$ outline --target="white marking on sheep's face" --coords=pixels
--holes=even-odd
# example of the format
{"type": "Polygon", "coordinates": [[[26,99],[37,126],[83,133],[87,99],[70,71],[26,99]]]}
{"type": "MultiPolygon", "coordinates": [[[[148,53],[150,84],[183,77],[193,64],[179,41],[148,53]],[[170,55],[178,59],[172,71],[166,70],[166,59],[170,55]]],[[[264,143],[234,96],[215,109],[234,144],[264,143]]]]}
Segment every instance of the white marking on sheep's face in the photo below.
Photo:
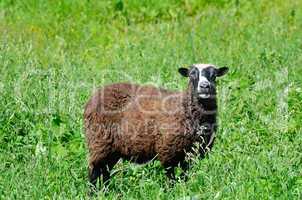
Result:
{"type": "Polygon", "coordinates": [[[179,70],[180,74],[186,77],[189,77],[191,82],[193,86],[193,93],[199,98],[205,99],[208,98],[215,96],[216,92],[216,84],[215,82],[217,77],[224,75],[228,70],[228,68],[227,67],[217,68],[214,65],[210,64],[195,64],[191,66],[189,67],[191,68],[180,68],[179,70]]]}

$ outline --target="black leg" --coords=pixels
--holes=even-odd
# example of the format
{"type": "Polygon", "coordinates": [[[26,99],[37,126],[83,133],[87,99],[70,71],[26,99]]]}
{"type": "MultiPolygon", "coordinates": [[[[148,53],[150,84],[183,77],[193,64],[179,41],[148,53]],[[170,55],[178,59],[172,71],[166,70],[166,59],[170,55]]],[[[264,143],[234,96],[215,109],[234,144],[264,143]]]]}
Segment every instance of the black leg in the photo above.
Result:
{"type": "MultiPolygon", "coordinates": [[[[102,167],[101,166],[101,171],[102,181],[105,187],[108,186],[110,179],[110,172],[113,168],[116,163],[117,163],[120,158],[119,155],[113,155],[115,154],[111,155],[110,159],[107,159],[107,164],[102,167]]],[[[101,186],[100,187],[101,189],[101,186]]]]}
{"type": "Polygon", "coordinates": [[[101,169],[102,183],[100,181],[100,189],[102,186],[101,184],[103,183],[104,186],[108,186],[110,177],[110,170],[108,166],[106,166],[101,169]]]}
{"type": "Polygon", "coordinates": [[[99,166],[94,166],[90,169],[89,170],[89,181],[91,185],[90,191],[91,189],[90,193],[94,193],[96,190],[97,189],[96,186],[97,181],[101,175],[101,171],[99,166]]]}
{"type": "Polygon", "coordinates": [[[186,173],[189,168],[189,163],[186,161],[184,161],[180,163],[180,168],[181,166],[182,171],[181,175],[180,175],[183,180],[185,181],[189,180],[188,179],[187,173],[186,173]]]}
{"type": "Polygon", "coordinates": [[[168,178],[172,180],[175,180],[175,176],[174,167],[172,166],[165,168],[165,171],[168,178]]]}
{"type": "Polygon", "coordinates": [[[103,158],[100,162],[100,160],[96,162],[91,162],[89,170],[89,181],[91,184],[91,192],[89,193],[93,193],[97,192],[97,188],[96,184],[98,179],[102,178],[102,181],[99,181],[99,189],[101,189],[103,185],[102,184],[103,182],[104,186],[107,186],[108,185],[110,177],[110,172],[111,170],[118,161],[120,157],[118,156],[120,155],[111,155],[111,156],[105,159],[103,158]],[[106,160],[106,162],[103,161],[106,160]]]}

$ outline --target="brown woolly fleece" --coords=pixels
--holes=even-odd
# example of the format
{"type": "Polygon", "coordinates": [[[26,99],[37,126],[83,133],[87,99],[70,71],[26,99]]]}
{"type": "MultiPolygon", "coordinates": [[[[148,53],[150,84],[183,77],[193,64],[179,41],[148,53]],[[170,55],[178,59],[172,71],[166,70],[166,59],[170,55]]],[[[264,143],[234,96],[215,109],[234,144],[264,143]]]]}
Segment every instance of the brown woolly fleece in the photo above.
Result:
{"type": "Polygon", "coordinates": [[[172,177],[173,175],[173,168],[179,164],[184,168],[186,167],[185,158],[186,152],[191,152],[195,142],[198,142],[201,147],[199,151],[202,157],[205,154],[206,150],[211,148],[213,144],[213,134],[216,129],[216,98],[201,101],[195,98],[191,91],[191,83],[186,91],[182,92],[175,92],[151,86],[143,86],[134,84],[122,83],[118,83],[103,87],[96,92],[86,105],[84,116],[86,137],[89,150],[89,177],[92,184],[95,184],[97,178],[102,175],[105,182],[109,177],[109,173],[112,168],[120,158],[126,159],[138,163],[144,163],[157,158],[172,177]],[[205,124],[207,128],[200,131],[205,124]]]}

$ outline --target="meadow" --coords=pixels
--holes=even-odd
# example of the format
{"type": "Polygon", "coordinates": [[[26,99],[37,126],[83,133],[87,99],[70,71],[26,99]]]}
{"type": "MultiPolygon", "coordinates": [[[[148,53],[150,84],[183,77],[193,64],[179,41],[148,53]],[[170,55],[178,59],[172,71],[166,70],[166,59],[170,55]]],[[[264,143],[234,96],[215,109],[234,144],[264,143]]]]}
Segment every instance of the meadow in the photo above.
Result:
{"type": "Polygon", "coordinates": [[[102,85],[114,82],[127,81],[143,84],[151,83],[158,86],[174,90],[186,90],[187,80],[178,75],[177,68],[195,63],[213,63],[219,66],[230,66],[230,72],[218,82],[219,114],[219,128],[214,147],[209,156],[202,160],[194,159],[186,182],[180,179],[172,186],[166,177],[158,161],[143,165],[136,165],[125,161],[118,163],[106,195],[102,189],[94,199],[287,199],[302,199],[302,137],[301,133],[302,111],[302,0],[257,0],[253,1],[233,0],[164,0],[160,1],[120,0],[108,1],[86,0],[23,0],[0,0],[0,199],[88,199],[87,162],[87,151],[83,129],[83,112],[85,104],[93,92],[102,85]]]}

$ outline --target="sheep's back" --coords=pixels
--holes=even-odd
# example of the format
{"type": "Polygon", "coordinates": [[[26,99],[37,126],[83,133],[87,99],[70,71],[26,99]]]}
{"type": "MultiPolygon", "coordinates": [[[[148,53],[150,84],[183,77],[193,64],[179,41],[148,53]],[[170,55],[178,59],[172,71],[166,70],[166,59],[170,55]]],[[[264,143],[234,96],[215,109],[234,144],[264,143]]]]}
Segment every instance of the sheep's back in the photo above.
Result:
{"type": "Polygon", "coordinates": [[[88,144],[100,143],[102,145],[110,145],[124,157],[132,156],[138,162],[144,162],[153,158],[156,153],[156,146],[160,145],[164,137],[161,136],[164,134],[173,134],[179,127],[182,115],[181,104],[182,93],[170,91],[152,86],[143,86],[123,83],[119,83],[106,86],[96,92],[94,96],[89,101],[86,106],[84,115],[85,119],[86,135],[88,139],[88,144]],[[91,132],[93,126],[101,127],[102,130],[96,129],[91,132]],[[93,132],[94,136],[90,136],[93,132]]]}

